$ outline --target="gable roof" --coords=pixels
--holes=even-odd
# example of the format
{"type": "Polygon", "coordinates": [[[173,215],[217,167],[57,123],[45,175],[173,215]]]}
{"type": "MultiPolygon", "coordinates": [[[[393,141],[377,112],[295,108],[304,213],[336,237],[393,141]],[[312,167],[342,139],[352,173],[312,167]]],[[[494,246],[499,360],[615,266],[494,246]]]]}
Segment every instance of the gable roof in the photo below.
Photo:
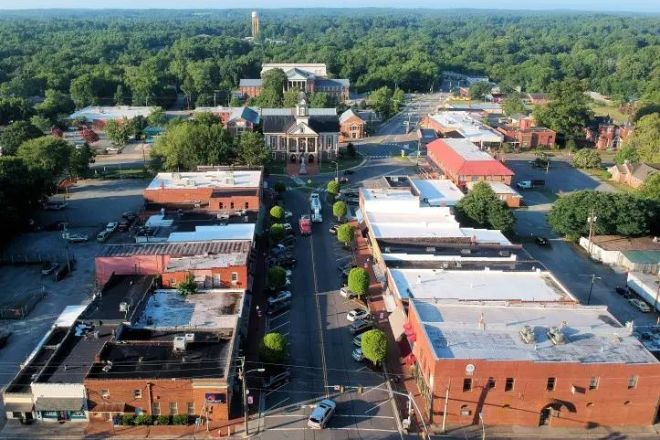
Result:
{"type": "Polygon", "coordinates": [[[239,119],[243,119],[256,125],[260,123],[260,118],[258,112],[253,109],[249,107],[234,107],[229,117],[229,121],[231,121],[239,119]]]}
{"type": "Polygon", "coordinates": [[[465,139],[438,139],[428,144],[428,155],[439,167],[449,170],[455,175],[476,176],[512,176],[515,174],[499,161],[495,159],[487,153],[480,150],[471,142],[465,139]]]}
{"type": "Polygon", "coordinates": [[[239,83],[239,87],[258,87],[262,86],[262,80],[260,79],[240,79],[239,83]]]}
{"type": "Polygon", "coordinates": [[[295,123],[295,119],[293,115],[289,114],[290,115],[263,115],[263,133],[282,133],[286,132],[291,125],[295,123]]]}
{"type": "Polygon", "coordinates": [[[350,86],[350,79],[320,79],[315,81],[315,88],[338,88],[336,87],[349,88],[350,86]]]}
{"type": "Polygon", "coordinates": [[[288,79],[310,79],[315,77],[313,73],[309,71],[304,70],[297,67],[295,67],[291,69],[286,71],[285,73],[288,79]]]}
{"type": "Polygon", "coordinates": [[[336,115],[334,116],[310,116],[309,125],[315,132],[320,133],[336,133],[340,132],[339,121],[336,115]]]}
{"type": "Polygon", "coordinates": [[[357,118],[364,122],[360,116],[359,116],[350,108],[344,112],[340,115],[339,120],[340,123],[343,123],[353,117],[357,118]]]}
{"type": "Polygon", "coordinates": [[[632,176],[642,181],[644,181],[649,177],[659,172],[660,170],[660,164],[655,164],[639,163],[641,164],[636,164],[632,166],[632,176]]]}

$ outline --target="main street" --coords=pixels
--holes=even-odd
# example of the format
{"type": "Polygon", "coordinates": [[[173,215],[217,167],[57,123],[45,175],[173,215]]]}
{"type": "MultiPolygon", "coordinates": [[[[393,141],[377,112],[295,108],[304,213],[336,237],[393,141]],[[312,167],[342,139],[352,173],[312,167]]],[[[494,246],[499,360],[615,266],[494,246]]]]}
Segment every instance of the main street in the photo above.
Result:
{"type": "MultiPolygon", "coordinates": [[[[330,205],[324,201],[323,210],[324,223],[313,224],[313,234],[308,237],[297,236],[294,252],[299,264],[292,276],[293,301],[289,310],[268,319],[267,329],[283,333],[289,341],[289,360],[290,382],[278,389],[263,393],[260,404],[261,418],[251,424],[253,431],[259,423],[259,438],[270,439],[296,438],[333,439],[401,439],[385,377],[381,371],[371,369],[368,364],[354,361],[350,355],[354,347],[346,313],[359,305],[340,296],[338,292],[341,282],[338,265],[352,261],[352,253],[342,247],[328,230],[333,223],[330,205]],[[336,413],[326,430],[314,431],[306,428],[307,418],[315,404],[327,397],[334,399],[338,405],[336,413]],[[342,394],[334,386],[343,386],[345,390],[342,394]],[[357,393],[361,385],[363,392],[357,393]]],[[[288,190],[284,195],[285,207],[294,214],[290,221],[295,228],[300,215],[309,213],[309,189],[288,190]]],[[[406,174],[409,168],[383,164],[383,175],[399,168],[406,174]]],[[[362,174],[367,169],[361,168],[357,178],[372,177],[372,173],[362,174]]]]}

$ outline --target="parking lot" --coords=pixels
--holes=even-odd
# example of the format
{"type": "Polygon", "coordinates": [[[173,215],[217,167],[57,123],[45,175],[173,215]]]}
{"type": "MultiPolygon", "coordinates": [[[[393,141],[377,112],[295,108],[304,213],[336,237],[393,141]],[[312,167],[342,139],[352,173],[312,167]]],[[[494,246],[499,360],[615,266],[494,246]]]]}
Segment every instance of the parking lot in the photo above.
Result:
{"type": "MultiPolygon", "coordinates": [[[[3,260],[34,261],[34,264],[0,264],[0,288],[4,301],[19,301],[29,294],[43,294],[43,297],[25,319],[15,320],[0,320],[0,326],[13,332],[5,347],[0,349],[0,387],[8,383],[19,369],[19,365],[35,347],[65,306],[79,304],[89,300],[95,287],[94,278],[94,259],[103,245],[95,240],[96,234],[110,221],[118,221],[125,210],[137,211],[143,206],[142,191],[147,182],[140,180],[114,180],[110,181],[86,180],[69,189],[66,208],[59,211],[38,211],[34,218],[38,225],[45,226],[58,222],[67,222],[69,233],[89,236],[89,241],[80,243],[68,243],[62,237],[62,232],[57,230],[21,234],[2,250],[3,260]],[[41,265],[36,261],[57,262],[64,266],[68,256],[73,261],[73,271],[60,281],[55,281],[52,275],[45,276],[41,274],[41,265]]],[[[4,421],[4,410],[0,407],[0,416],[4,421]]]]}

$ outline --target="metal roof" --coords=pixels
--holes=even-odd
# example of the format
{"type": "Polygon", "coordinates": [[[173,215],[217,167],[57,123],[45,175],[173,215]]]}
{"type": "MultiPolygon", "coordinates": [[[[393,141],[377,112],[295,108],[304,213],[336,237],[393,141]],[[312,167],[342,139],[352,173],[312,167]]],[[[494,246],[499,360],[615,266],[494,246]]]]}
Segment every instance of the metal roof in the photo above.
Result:
{"type": "Polygon", "coordinates": [[[125,244],[107,245],[101,255],[101,257],[124,257],[138,255],[168,255],[172,257],[199,256],[204,255],[227,254],[238,254],[247,258],[250,251],[250,241],[246,240],[237,240],[231,241],[227,240],[225,241],[181,243],[157,243],[135,244],[125,244]]]}

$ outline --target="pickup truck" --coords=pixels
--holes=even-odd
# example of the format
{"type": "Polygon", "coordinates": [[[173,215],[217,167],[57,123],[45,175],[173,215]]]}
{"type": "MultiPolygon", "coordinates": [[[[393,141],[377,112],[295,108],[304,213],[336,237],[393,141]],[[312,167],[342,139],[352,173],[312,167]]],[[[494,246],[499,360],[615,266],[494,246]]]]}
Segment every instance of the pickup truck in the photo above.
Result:
{"type": "Polygon", "coordinates": [[[516,186],[520,189],[530,189],[534,188],[543,187],[545,184],[545,180],[524,180],[516,183],[516,186]]]}

